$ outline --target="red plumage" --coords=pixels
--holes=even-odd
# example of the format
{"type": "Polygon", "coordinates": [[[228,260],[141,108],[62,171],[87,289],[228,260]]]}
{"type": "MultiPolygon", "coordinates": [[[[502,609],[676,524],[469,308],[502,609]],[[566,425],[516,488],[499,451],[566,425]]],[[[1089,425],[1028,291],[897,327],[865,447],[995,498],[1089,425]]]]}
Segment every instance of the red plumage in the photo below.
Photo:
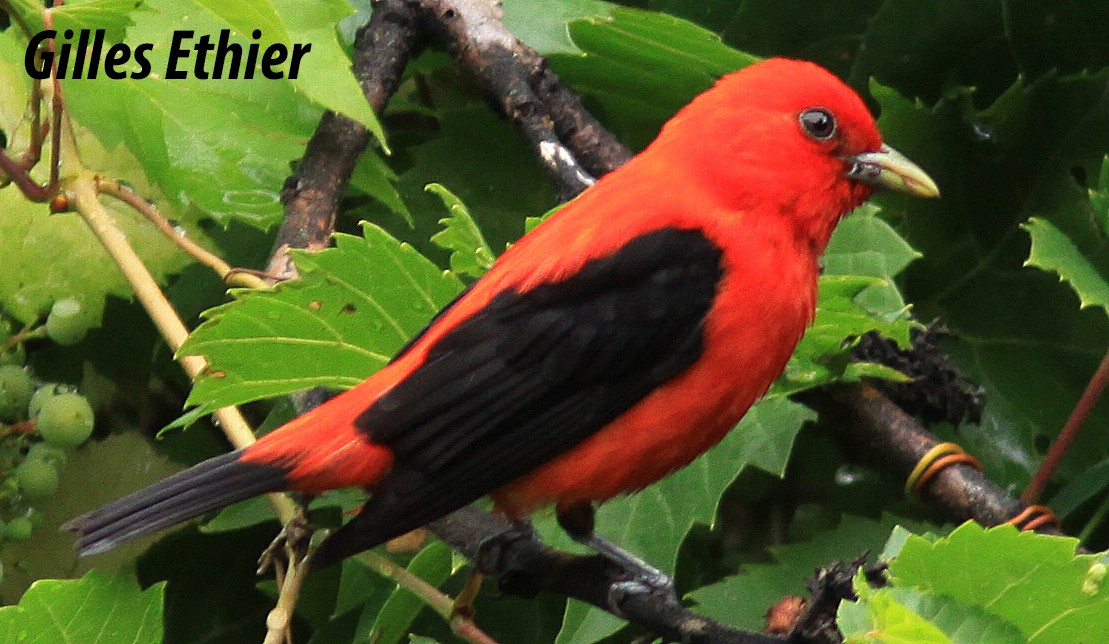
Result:
{"type": "Polygon", "coordinates": [[[489,493],[508,516],[522,518],[539,506],[597,502],[649,485],[715,445],[777,377],[814,314],[820,255],[840,218],[867,198],[876,185],[932,197],[936,188],[920,170],[883,145],[873,119],[857,95],[827,71],[808,63],[774,58],[728,76],[680,111],[645,151],[599,181],[507,251],[496,264],[389,365],[360,384],[224,460],[225,466],[158,484],[71,522],[84,552],[99,552],[144,532],[144,517],[156,518],[156,528],[211,510],[210,488],[220,505],[237,499],[224,482],[229,475],[247,482],[240,497],[281,488],[312,492],[356,485],[372,492],[371,500],[330,560],[373,545],[489,493]],[[189,485],[188,498],[165,492],[189,485]]]}

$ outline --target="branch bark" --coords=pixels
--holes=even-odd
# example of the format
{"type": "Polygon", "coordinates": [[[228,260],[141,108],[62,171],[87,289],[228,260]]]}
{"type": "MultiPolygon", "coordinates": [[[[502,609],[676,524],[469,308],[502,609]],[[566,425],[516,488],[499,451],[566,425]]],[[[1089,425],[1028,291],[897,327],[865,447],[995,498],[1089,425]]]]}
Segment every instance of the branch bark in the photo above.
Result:
{"type": "MultiPolygon", "coordinates": [[[[266,273],[272,278],[280,280],[296,276],[289,252],[291,248],[318,250],[327,247],[334,229],[337,211],[357,163],[370,142],[371,134],[363,125],[342,115],[329,111],[324,114],[295,171],[286,181],[282,194],[285,215],[277,234],[266,273]]],[[[353,60],[354,72],[371,107],[379,116],[396,90],[409,59],[422,46],[423,34],[418,24],[415,6],[404,0],[380,0],[374,4],[371,19],[357,32],[353,60]]]]}
{"type": "Polygon", "coordinates": [[[430,524],[429,528],[442,540],[472,561],[483,574],[496,579],[502,592],[528,597],[544,591],[580,600],[615,614],[660,636],[666,641],[677,641],[692,644],[781,644],[786,638],[736,629],[692,613],[671,596],[659,593],[643,592],[620,594],[621,584],[629,579],[627,573],[600,555],[589,556],[573,555],[550,548],[537,539],[524,538],[505,540],[501,537],[513,529],[513,525],[505,519],[470,505],[430,524]],[[494,548],[484,544],[498,543],[494,548]]]}
{"type": "Polygon", "coordinates": [[[453,54],[459,63],[513,123],[532,146],[562,200],[568,200],[592,184],[596,177],[614,169],[629,159],[632,154],[581,106],[580,98],[567,89],[538,52],[522,43],[503,25],[500,5],[490,0],[419,0],[422,16],[437,44],[453,54]]]}
{"type": "MultiPolygon", "coordinates": [[[[840,435],[849,442],[874,454],[889,469],[906,477],[924,455],[940,441],[912,418],[872,386],[862,384],[837,386],[806,397],[806,401],[839,421],[832,423],[840,435]]],[[[920,491],[921,499],[939,508],[951,519],[959,521],[973,520],[985,526],[1004,524],[1028,506],[1014,497],[974,468],[964,464],[956,464],[945,468],[920,491]]],[[[1037,532],[1051,534],[1064,534],[1054,526],[1044,525],[1037,532]]]]}

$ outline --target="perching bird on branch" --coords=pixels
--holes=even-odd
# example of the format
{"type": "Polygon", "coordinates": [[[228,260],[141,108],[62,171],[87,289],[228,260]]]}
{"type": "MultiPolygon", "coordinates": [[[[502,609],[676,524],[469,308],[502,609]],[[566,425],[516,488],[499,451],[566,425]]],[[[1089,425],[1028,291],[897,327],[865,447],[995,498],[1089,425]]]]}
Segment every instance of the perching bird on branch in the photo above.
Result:
{"type": "Polygon", "coordinates": [[[384,368],[357,386],[238,451],[219,456],[68,522],[82,554],[93,554],[264,492],[287,490],[315,493],[343,487],[362,487],[372,495],[357,516],[325,540],[311,562],[321,567],[417,528],[486,495],[512,520],[552,503],[571,535],[627,565],[630,560],[592,535],[592,504],[650,485],[717,444],[779,375],[814,314],[821,255],[838,221],[880,187],[933,198],[939,190],[922,170],[885,144],[861,98],[832,74],[808,62],[771,59],[727,76],[672,117],[649,148],[600,180],[505,252],[489,271],[443,311],[384,368]]]}

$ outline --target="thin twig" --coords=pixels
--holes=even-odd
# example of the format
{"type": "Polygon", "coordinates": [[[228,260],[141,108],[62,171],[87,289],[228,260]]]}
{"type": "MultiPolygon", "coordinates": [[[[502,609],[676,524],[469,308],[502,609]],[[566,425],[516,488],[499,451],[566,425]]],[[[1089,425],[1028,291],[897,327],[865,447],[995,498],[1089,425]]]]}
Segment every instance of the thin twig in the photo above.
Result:
{"type": "Polygon", "coordinates": [[[99,177],[97,183],[99,192],[116,198],[140,213],[179,248],[201,263],[209,267],[227,284],[252,288],[269,288],[269,282],[247,271],[238,271],[217,255],[186,236],[183,231],[174,226],[158,211],[157,207],[117,180],[99,177]]]}
{"type": "Polygon", "coordinates": [[[266,621],[267,632],[262,644],[279,644],[289,638],[290,628],[298,597],[309,567],[303,559],[294,559],[291,554],[289,558],[290,565],[284,572],[283,578],[279,578],[280,590],[277,603],[267,616],[266,621]]]}
{"type": "Polygon", "coordinates": [[[0,354],[3,354],[14,349],[20,344],[28,340],[33,339],[46,337],[46,329],[45,325],[28,325],[18,332],[10,336],[0,343],[0,354]]]}
{"type": "Polygon", "coordinates": [[[462,638],[475,644],[495,644],[495,641],[486,634],[469,619],[454,612],[454,601],[424,580],[407,569],[394,563],[387,558],[373,551],[366,551],[356,556],[380,574],[393,580],[406,590],[418,597],[451,625],[452,630],[462,638]]]}
{"type": "MultiPolygon", "coordinates": [[[[175,355],[188,335],[188,330],[146,267],[130,245],[126,236],[99,200],[97,189],[98,180],[94,174],[88,172],[67,181],[67,192],[71,195],[70,202],[96,235],[127,279],[138,299],[175,355]]],[[[232,445],[239,449],[245,448],[256,440],[249,425],[235,406],[218,408],[213,414],[219,422],[220,427],[232,445]]],[[[295,506],[290,498],[282,494],[268,494],[269,500],[282,523],[287,523],[294,516],[295,506]]],[[[206,360],[201,356],[184,355],[177,358],[190,378],[195,380],[207,366],[206,360]]],[[[290,565],[289,575],[304,576],[303,566],[290,565]]]]}
{"type": "Polygon", "coordinates": [[[1091,412],[1109,382],[1109,349],[1090,380],[1044,460],[1024,491],[1021,496],[1021,500],[1032,505],[1038,501],[1065,454],[1077,436],[1084,422],[1091,412]]]}

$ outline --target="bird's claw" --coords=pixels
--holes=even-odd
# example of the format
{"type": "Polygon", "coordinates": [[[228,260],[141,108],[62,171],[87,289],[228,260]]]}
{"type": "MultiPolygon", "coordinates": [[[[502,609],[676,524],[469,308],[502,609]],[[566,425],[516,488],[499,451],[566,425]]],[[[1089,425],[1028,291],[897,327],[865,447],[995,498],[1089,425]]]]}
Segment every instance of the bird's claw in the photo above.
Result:
{"type": "Polygon", "coordinates": [[[288,557],[296,561],[301,561],[306,557],[310,549],[311,538],[316,529],[308,520],[307,515],[306,505],[298,504],[297,509],[292,518],[281,530],[260,555],[256,572],[259,576],[264,574],[277,562],[288,557]]]}
{"type": "Polygon", "coordinates": [[[614,582],[609,586],[607,598],[608,606],[612,613],[622,618],[626,618],[622,608],[630,598],[642,595],[660,595],[675,602],[678,600],[673,581],[668,575],[660,573],[659,575],[649,579],[638,577],[632,579],[614,582]]]}
{"type": "Polygon", "coordinates": [[[655,593],[671,596],[677,598],[676,588],[672,577],[656,570],[654,573],[647,575],[638,577],[634,579],[655,593]]]}
{"type": "Polygon", "coordinates": [[[539,540],[538,535],[529,522],[513,522],[512,526],[502,531],[484,538],[479,542],[474,562],[478,570],[484,572],[501,570],[506,548],[513,543],[522,540],[539,540]]]}

